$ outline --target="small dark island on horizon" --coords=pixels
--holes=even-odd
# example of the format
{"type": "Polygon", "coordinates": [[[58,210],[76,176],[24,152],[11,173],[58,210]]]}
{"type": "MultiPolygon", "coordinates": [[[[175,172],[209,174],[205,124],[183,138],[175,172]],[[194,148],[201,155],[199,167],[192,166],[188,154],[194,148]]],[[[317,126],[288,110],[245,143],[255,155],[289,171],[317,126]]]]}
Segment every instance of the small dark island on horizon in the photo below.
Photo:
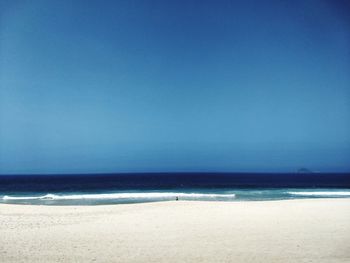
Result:
{"type": "Polygon", "coordinates": [[[301,168],[299,169],[298,169],[297,173],[305,174],[309,174],[314,172],[306,168],[301,168]]]}

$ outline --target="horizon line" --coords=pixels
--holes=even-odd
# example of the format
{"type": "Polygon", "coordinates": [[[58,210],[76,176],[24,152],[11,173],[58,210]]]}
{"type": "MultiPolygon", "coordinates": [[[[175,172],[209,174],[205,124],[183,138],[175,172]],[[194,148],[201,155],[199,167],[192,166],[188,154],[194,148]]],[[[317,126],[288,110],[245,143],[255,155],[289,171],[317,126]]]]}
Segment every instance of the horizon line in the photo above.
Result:
{"type": "Polygon", "coordinates": [[[294,172],[246,172],[248,171],[242,172],[237,171],[233,172],[222,172],[210,171],[208,172],[192,171],[168,172],[164,171],[165,172],[103,172],[81,173],[12,173],[0,174],[0,176],[57,176],[72,175],[70,176],[79,175],[135,175],[143,175],[156,174],[154,175],[167,174],[172,175],[179,174],[208,174],[206,175],[213,174],[233,175],[244,174],[259,174],[263,175],[272,174],[299,175],[309,175],[313,174],[317,175],[326,174],[349,174],[350,176],[350,171],[338,172],[323,172],[319,171],[301,172],[296,171],[294,172]]]}

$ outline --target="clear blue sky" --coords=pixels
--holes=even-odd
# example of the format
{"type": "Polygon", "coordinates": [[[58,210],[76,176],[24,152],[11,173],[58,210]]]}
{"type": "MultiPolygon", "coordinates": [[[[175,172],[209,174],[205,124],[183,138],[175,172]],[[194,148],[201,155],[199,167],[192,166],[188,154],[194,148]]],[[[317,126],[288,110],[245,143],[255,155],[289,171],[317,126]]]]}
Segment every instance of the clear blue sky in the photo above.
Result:
{"type": "Polygon", "coordinates": [[[91,1],[1,0],[0,7],[0,173],[65,173],[181,171],[214,171],[293,172],[303,166],[316,171],[350,171],[350,3],[344,0],[268,1],[91,1]]]}

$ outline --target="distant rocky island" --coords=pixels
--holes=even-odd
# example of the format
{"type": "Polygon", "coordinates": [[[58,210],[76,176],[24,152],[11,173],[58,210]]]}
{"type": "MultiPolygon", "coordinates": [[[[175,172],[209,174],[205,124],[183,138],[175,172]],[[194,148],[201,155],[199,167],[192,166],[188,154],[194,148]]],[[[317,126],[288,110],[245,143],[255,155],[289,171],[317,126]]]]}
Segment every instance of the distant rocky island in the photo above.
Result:
{"type": "Polygon", "coordinates": [[[306,174],[313,173],[312,171],[306,168],[301,168],[297,170],[297,173],[302,173],[303,174],[308,173],[306,174]]]}

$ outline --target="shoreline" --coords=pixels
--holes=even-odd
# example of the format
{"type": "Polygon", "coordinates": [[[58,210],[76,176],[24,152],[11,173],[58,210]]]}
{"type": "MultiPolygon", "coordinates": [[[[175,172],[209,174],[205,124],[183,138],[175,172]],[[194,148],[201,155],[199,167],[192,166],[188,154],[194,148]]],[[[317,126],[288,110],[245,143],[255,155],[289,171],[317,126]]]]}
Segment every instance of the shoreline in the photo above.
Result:
{"type": "Polygon", "coordinates": [[[350,261],[350,198],[318,198],[311,199],[276,200],[264,201],[235,201],[231,202],[213,201],[169,201],[115,205],[73,206],[23,205],[13,204],[0,204],[0,262],[7,262],[140,262],[284,262],[322,262],[326,263],[350,261]]]}
{"type": "Polygon", "coordinates": [[[187,203],[185,202],[192,203],[250,203],[261,203],[268,202],[266,203],[275,202],[292,202],[296,201],[297,202],[310,201],[316,200],[314,201],[331,200],[349,200],[350,203],[350,197],[344,197],[338,196],[340,197],[309,197],[284,199],[254,200],[236,200],[222,201],[212,200],[214,201],[208,200],[162,200],[158,201],[140,202],[121,203],[99,204],[75,205],[47,204],[36,204],[14,203],[8,203],[0,202],[0,209],[2,205],[3,206],[17,206],[40,207],[73,207],[77,208],[82,207],[104,207],[104,206],[108,207],[130,205],[130,206],[135,205],[149,204],[162,203],[169,203],[178,202],[187,203]]]}

